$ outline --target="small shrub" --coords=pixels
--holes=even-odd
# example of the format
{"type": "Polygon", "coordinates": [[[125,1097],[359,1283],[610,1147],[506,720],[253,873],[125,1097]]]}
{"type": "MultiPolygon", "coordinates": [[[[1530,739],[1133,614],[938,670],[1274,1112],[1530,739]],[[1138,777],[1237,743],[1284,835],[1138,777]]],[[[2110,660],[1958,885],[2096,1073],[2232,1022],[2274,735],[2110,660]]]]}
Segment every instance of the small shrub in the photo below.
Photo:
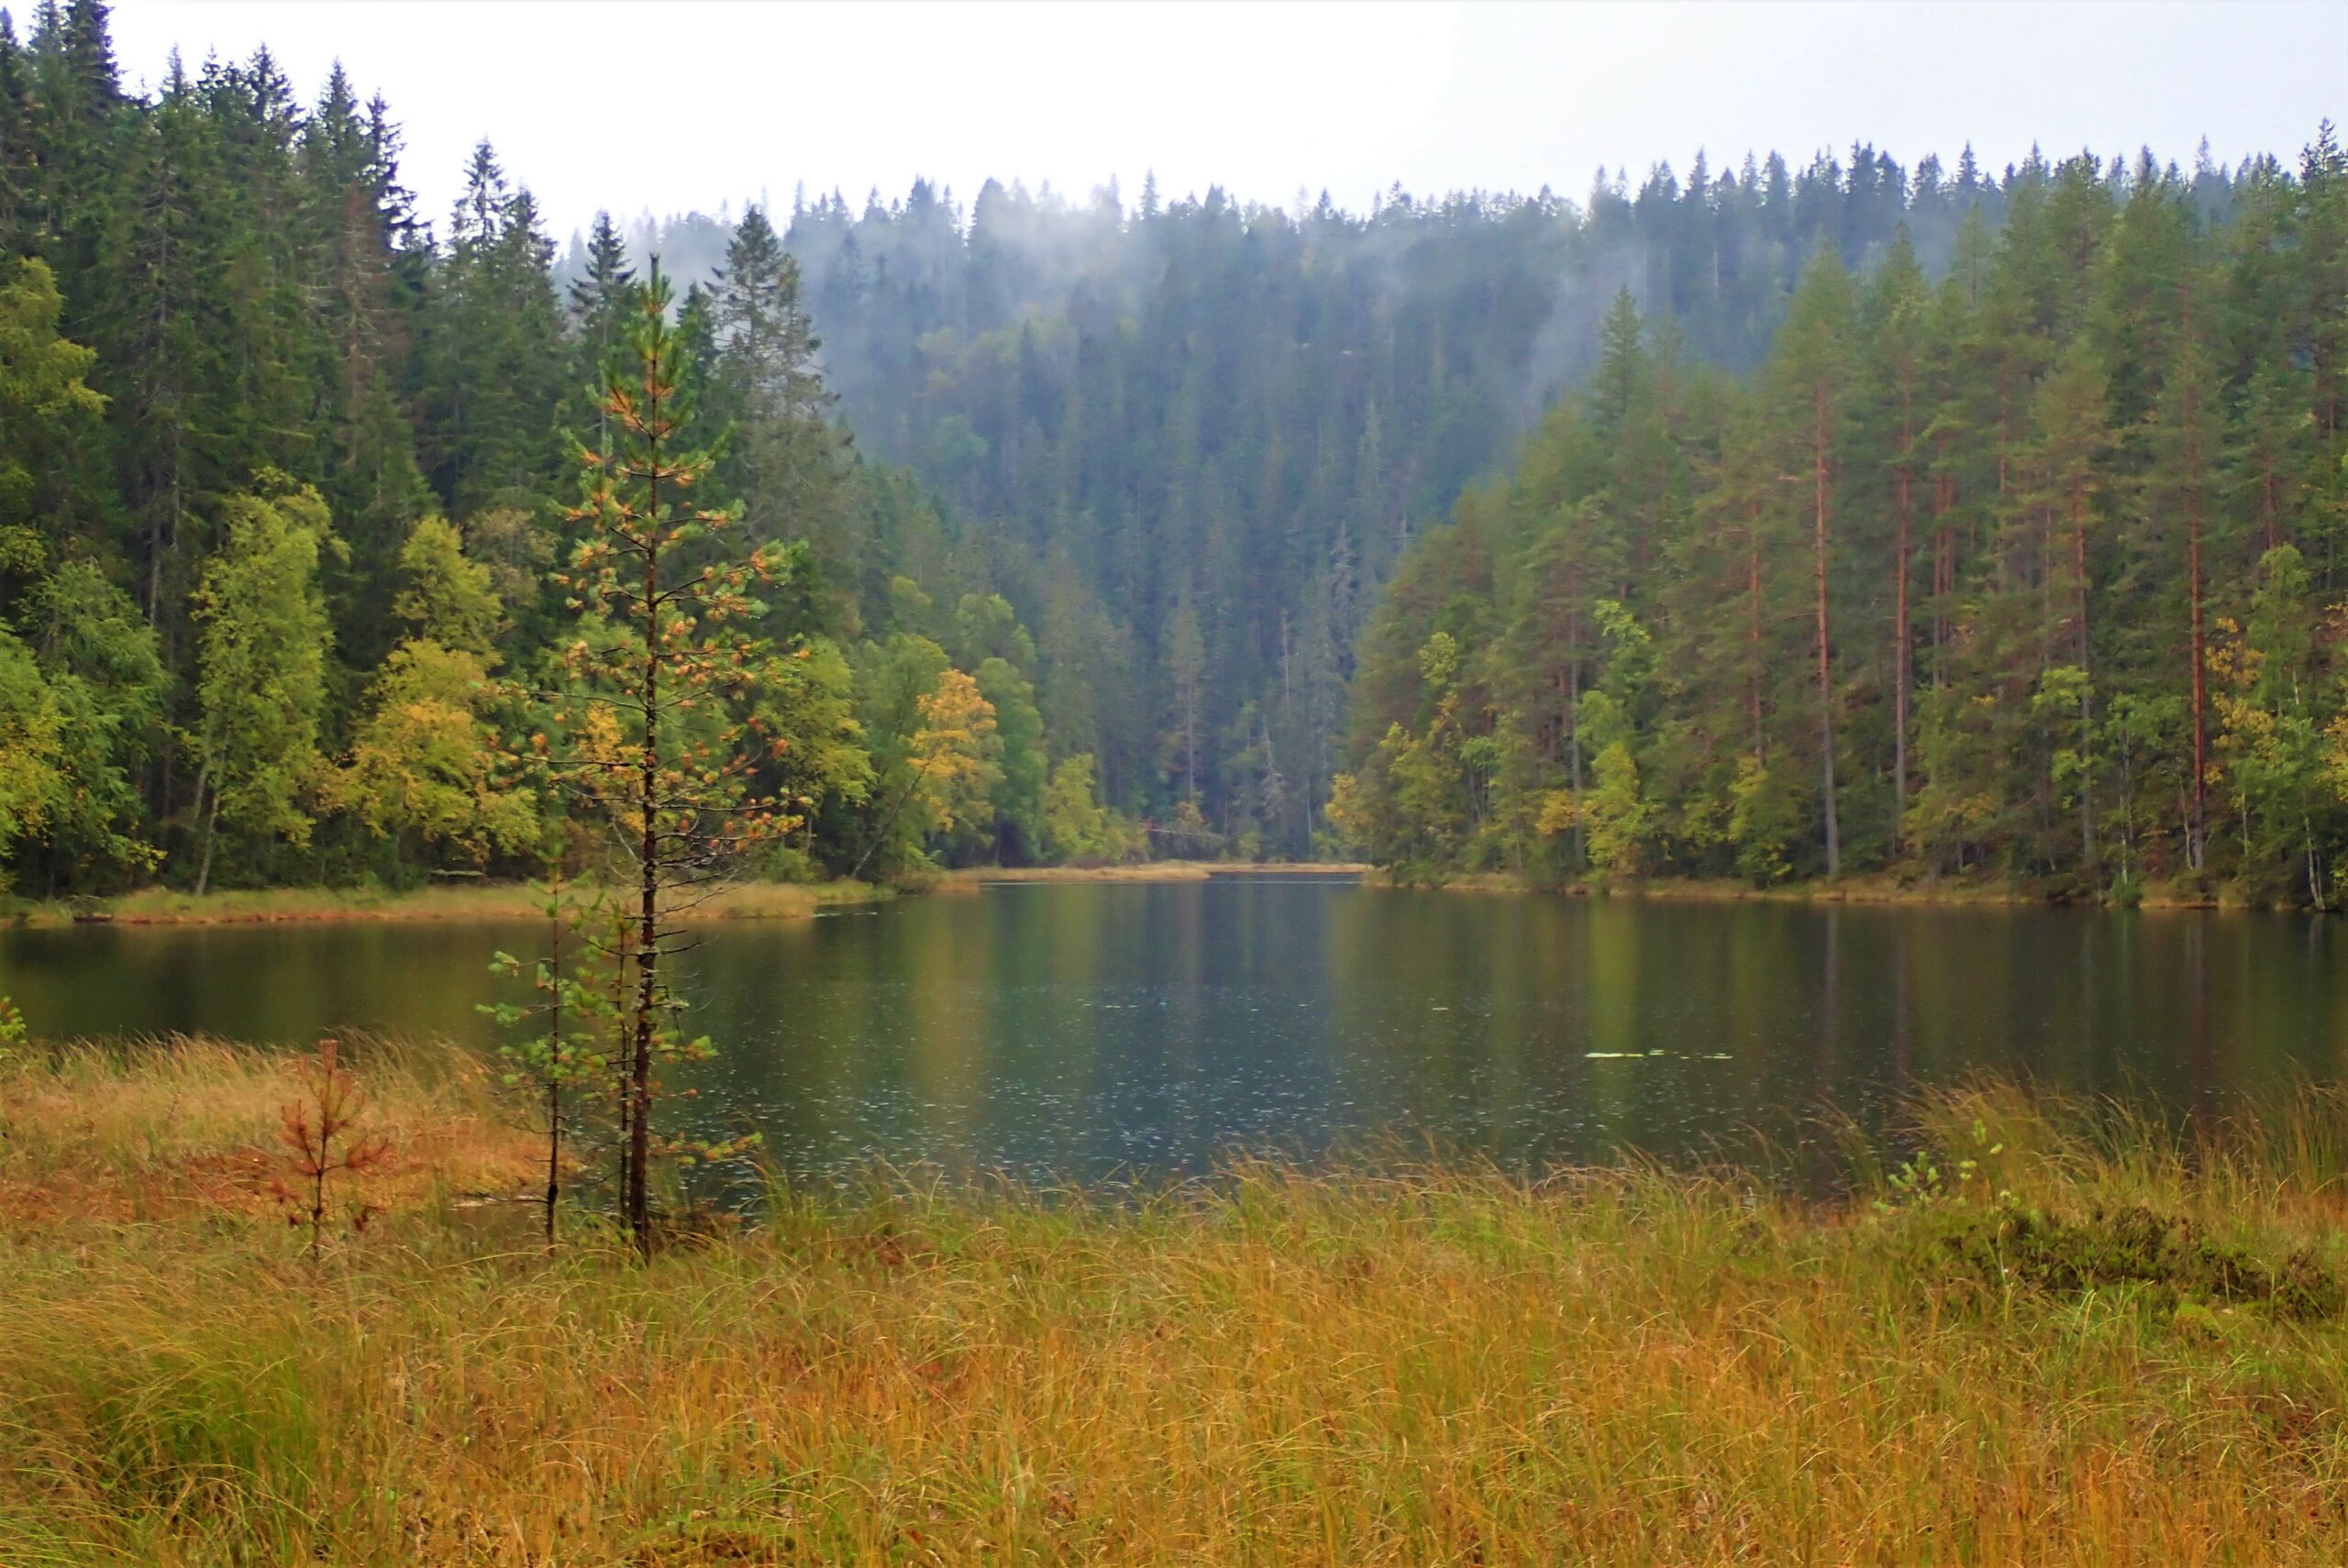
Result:
{"type": "Polygon", "coordinates": [[[2019,1204],[2003,1202],[1994,1206],[1943,1211],[1937,1240],[1942,1257],[1960,1273],[2000,1290],[2015,1284],[2049,1295],[2075,1297],[2093,1289],[2135,1285],[2152,1286],[2160,1304],[2214,1301],[2260,1303],[2278,1318],[2311,1320],[2338,1315],[2343,1307],[2343,1285],[2335,1273],[2310,1252],[2296,1251],[2275,1267],[2244,1250],[2212,1241],[2188,1220],[2140,1207],[2092,1209],[2083,1220],[2051,1217],[2019,1204]]]}
{"type": "MultiPolygon", "coordinates": [[[[282,1176],[271,1184],[273,1193],[287,1209],[289,1225],[309,1227],[308,1253],[314,1262],[319,1257],[329,1211],[329,1179],[338,1173],[354,1176],[381,1163],[388,1150],[388,1140],[362,1135],[357,1126],[366,1106],[365,1095],[338,1062],[338,1042],[331,1037],[321,1040],[318,1054],[305,1074],[305,1097],[281,1107],[281,1140],[286,1147],[291,1183],[282,1176]]],[[[362,1231],[376,1210],[362,1202],[350,1209],[352,1229],[362,1231]]]]}

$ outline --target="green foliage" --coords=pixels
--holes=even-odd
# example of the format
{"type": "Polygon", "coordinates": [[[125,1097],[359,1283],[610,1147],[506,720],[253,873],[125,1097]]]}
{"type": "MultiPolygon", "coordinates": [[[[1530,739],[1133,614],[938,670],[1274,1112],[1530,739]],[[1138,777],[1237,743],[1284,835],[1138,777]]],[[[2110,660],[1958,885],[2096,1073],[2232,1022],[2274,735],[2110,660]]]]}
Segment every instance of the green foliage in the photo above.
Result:
{"type": "Polygon", "coordinates": [[[564,648],[560,664],[584,720],[546,760],[552,777],[593,803],[634,860],[625,939],[626,1028],[620,1053],[623,1210],[639,1252],[648,1254],[654,1240],[649,1170],[656,1158],[689,1162],[732,1157],[757,1140],[682,1138],[652,1127],[662,1086],[655,1072],[713,1054],[707,1037],[687,1037],[680,1021],[688,1003],[674,983],[678,908],[737,869],[749,850],[784,836],[798,820],[757,789],[759,762],[775,745],[758,732],[754,690],[773,649],[754,629],[766,610],[752,591],[788,576],[804,552],[769,546],[729,549],[739,512],[703,501],[717,456],[697,445],[694,349],[671,319],[672,292],[657,264],[633,295],[625,333],[602,370],[603,445],[578,450],[584,493],[569,515],[582,534],[559,580],[595,636],[577,636],[564,648]]]}
{"type": "Polygon", "coordinates": [[[1043,721],[1036,702],[1033,686],[1013,664],[1000,657],[989,656],[973,671],[979,692],[993,713],[1000,777],[991,796],[998,860],[1005,864],[1026,864],[1040,858],[1046,835],[1044,811],[1049,767],[1043,721]]]}
{"type": "Polygon", "coordinates": [[[1646,332],[1623,300],[1604,319],[1594,380],[1527,441],[1506,484],[1469,494],[1399,563],[1355,675],[1352,767],[1334,815],[1367,854],[1417,874],[1501,864],[1546,877],[1667,870],[1768,881],[1822,872],[2014,878],[2066,897],[2140,897],[2150,880],[2327,908],[2348,832],[2348,677],[2333,622],[2348,587],[2331,556],[2299,545],[2338,532],[2327,503],[2348,448],[2332,399],[2301,368],[2343,335],[2338,308],[2305,293],[2320,266],[2276,235],[2333,231],[2348,191],[2333,175],[2260,173],[2225,224],[2201,224],[2183,180],[2147,163],[2122,180],[2084,158],[2017,171],[2000,228],[1966,222],[1936,284],[1916,248],[1895,242],[1873,276],[1855,280],[1832,248],[1812,257],[1754,375],[1733,380],[1679,364],[1669,334],[1646,332]],[[2232,290],[2262,300],[2254,310],[2193,310],[2232,290]],[[1485,739],[1498,749],[1489,792],[1479,779],[1485,739]]]}
{"type": "Polygon", "coordinates": [[[87,888],[145,874],[158,863],[161,853],[149,842],[138,776],[161,743],[161,712],[168,682],[155,632],[124,592],[84,559],[61,562],[34,593],[28,626],[39,645],[42,674],[61,721],[57,737],[61,780],[44,834],[47,857],[58,883],[87,888]]]}
{"type": "Polygon", "coordinates": [[[373,831],[446,849],[477,868],[495,856],[522,856],[537,843],[542,831],[534,793],[502,767],[498,734],[482,714],[496,694],[480,655],[418,637],[403,644],[389,656],[374,685],[371,709],[355,735],[349,760],[323,785],[328,804],[353,814],[373,831]]]}
{"type": "MultiPolygon", "coordinates": [[[[537,868],[517,814],[492,829],[476,748],[525,752],[611,729],[564,668],[573,642],[617,657],[626,628],[581,620],[551,579],[580,533],[559,503],[566,431],[602,449],[615,427],[589,385],[626,329],[648,253],[692,272],[672,324],[716,446],[709,481],[740,501],[746,536],[795,562],[759,592],[757,632],[808,662],[774,666],[759,786],[788,801],[796,863],[825,872],[1050,854],[1043,802],[1058,759],[1091,755],[1098,796],[1187,853],[1312,856],[1345,835],[1431,872],[1490,866],[1566,878],[1634,858],[1647,871],[2024,876],[2075,893],[2172,878],[2329,903],[2340,835],[2338,639],[2325,625],[2348,517],[2339,396],[2343,178],[2328,132],[2300,162],[2194,171],[2030,159],[1995,178],[1875,150],[1600,184],[1587,199],[1388,195],[1366,215],[1148,195],[1130,212],[990,185],[965,209],[925,182],[892,204],[819,200],[638,229],[603,215],[559,262],[533,195],[484,144],[467,158],[459,203],[428,232],[404,187],[398,126],[338,68],[306,104],[267,52],[122,83],[101,5],[40,6],[0,68],[0,616],[33,658],[9,679],[24,749],[0,870],[62,894],[138,881],[419,875],[447,858],[510,877],[537,868]],[[333,521],[291,612],[278,734],[228,665],[237,508],[308,490],[333,521]],[[994,712],[999,781],[941,816],[915,777],[921,697],[961,669],[994,712]],[[2260,556],[2301,553],[2309,656],[2274,655],[2251,603],[2260,556]],[[1768,778],[1768,827],[1736,840],[1732,785],[1746,757],[1768,778]],[[1437,694],[1417,656],[1441,632],[1457,658],[1437,694]],[[901,636],[940,650],[924,680],[903,679],[901,636]],[[2041,677],[2085,671],[2067,714],[2041,677]]],[[[681,716],[679,746],[707,745],[725,725],[706,709],[681,716]]],[[[543,818],[593,815],[584,797],[543,794],[543,818]]]]}
{"type": "Polygon", "coordinates": [[[373,833],[452,853],[476,869],[496,856],[521,857],[538,842],[544,831],[534,793],[508,769],[492,712],[504,696],[489,674],[497,657],[489,647],[502,613],[487,569],[464,558],[455,528],[438,518],[419,521],[401,558],[409,581],[394,603],[395,613],[415,633],[386,657],[345,762],[322,783],[324,801],[362,822],[373,833]]]}
{"type": "Polygon", "coordinates": [[[1052,769],[1042,803],[1043,848],[1054,861],[1079,866],[1110,865],[1141,857],[1147,848],[1143,834],[1100,801],[1092,756],[1080,754],[1061,759],[1052,769]]]}
{"type": "Polygon", "coordinates": [[[2189,1220],[2135,1206],[2091,1209],[2079,1218],[2054,1217],[2010,1201],[1969,1209],[1951,1218],[1936,1237],[1944,1267],[1999,1299],[2018,1288],[2074,1300],[2092,1293],[2135,1287],[2150,1294],[2153,1306],[2186,1320],[2188,1307],[2253,1303],[2278,1319],[2304,1320],[2335,1318],[2348,1295],[2337,1272],[2312,1251],[2296,1251],[2272,1265],[2247,1249],[2216,1241],[2189,1220]]]}
{"type": "Polygon", "coordinates": [[[803,833],[812,839],[816,823],[824,815],[862,807],[871,799],[875,776],[865,727],[856,715],[853,669],[837,645],[818,638],[769,660],[757,687],[754,720],[758,731],[770,742],[761,789],[800,818],[803,833]]]}
{"type": "Polygon", "coordinates": [[[393,601],[393,613],[409,627],[412,637],[479,656],[488,654],[502,624],[503,609],[488,567],[467,558],[459,531],[443,518],[426,516],[415,525],[398,560],[406,583],[393,601]]]}
{"type": "Polygon", "coordinates": [[[63,789],[61,734],[64,719],[30,652],[14,635],[0,629],[0,852],[14,841],[41,832],[59,803],[63,789]]]}
{"type": "Polygon", "coordinates": [[[60,335],[63,304],[52,269],[38,256],[16,259],[0,259],[0,572],[36,569],[47,547],[41,536],[58,521],[46,514],[61,498],[52,465],[74,461],[73,449],[107,402],[85,381],[98,359],[95,351],[60,335]]]}
{"type": "Polygon", "coordinates": [[[203,814],[204,855],[195,883],[200,893],[209,881],[215,841],[222,823],[243,834],[306,844],[314,822],[306,807],[322,771],[320,743],[327,695],[327,663],[332,635],[317,575],[321,555],[334,544],[327,512],[316,491],[274,475],[255,491],[227,498],[223,547],[206,568],[194,607],[200,626],[197,810],[203,814]]]}

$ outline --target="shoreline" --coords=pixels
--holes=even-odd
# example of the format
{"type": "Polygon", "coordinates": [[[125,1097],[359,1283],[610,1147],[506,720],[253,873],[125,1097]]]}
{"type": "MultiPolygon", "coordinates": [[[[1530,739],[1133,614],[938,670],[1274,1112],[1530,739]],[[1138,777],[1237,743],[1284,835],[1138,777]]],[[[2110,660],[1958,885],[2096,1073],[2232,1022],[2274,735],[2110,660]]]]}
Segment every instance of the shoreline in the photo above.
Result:
{"type": "MultiPolygon", "coordinates": [[[[1597,884],[1546,885],[1510,872],[1468,873],[1433,881],[1401,881],[1390,871],[1358,862],[1233,863],[1170,860],[1095,867],[961,867],[906,887],[845,881],[807,884],[748,881],[727,889],[681,918],[697,923],[748,920],[801,920],[837,909],[867,907],[903,896],[969,895],[991,886],[1187,883],[1252,878],[1357,878],[1364,888],[1669,902],[2110,910],[2122,906],[2063,900],[2012,882],[1902,881],[1888,877],[1845,878],[1760,888],[1732,879],[1643,878],[1597,884]]],[[[406,891],[311,887],[221,890],[199,899],[186,892],[155,888],[105,900],[33,901],[0,919],[18,928],[58,929],[81,923],[143,927],[344,922],[408,922],[534,920],[542,917],[544,892],[527,883],[499,881],[428,887],[406,891]]],[[[2259,905],[2219,892],[2191,892],[2154,886],[2133,906],[2148,911],[2316,913],[2295,905],[2259,905]]]]}
{"type": "MultiPolygon", "coordinates": [[[[543,917],[544,891],[524,882],[494,881],[393,890],[312,887],[220,890],[202,897],[171,889],[150,889],[107,900],[37,901],[0,919],[19,928],[55,929],[79,924],[150,927],[359,922],[404,922],[535,920],[543,917]]],[[[960,868],[908,888],[849,881],[806,884],[747,881],[726,889],[681,919],[693,922],[810,919],[830,910],[869,906],[904,896],[969,893],[993,884],[1191,882],[1240,875],[1369,875],[1369,867],[1354,864],[1275,863],[1237,865],[1166,860],[1128,866],[960,868]]]]}
{"type": "Polygon", "coordinates": [[[1576,899],[1611,899],[1658,902],[1753,903],[2116,911],[2131,907],[2143,911],[2243,913],[2324,913],[2298,905],[2255,903],[2231,896],[2229,891],[2186,892],[2165,887],[2151,887],[2133,906],[2065,899],[2010,882],[1899,881],[1890,877],[1849,878],[1761,887],[1728,878],[1643,878],[1600,883],[1545,884],[1510,872],[1468,873],[1432,881],[1398,881],[1390,871],[1372,868],[1363,872],[1363,885],[1390,889],[1490,894],[1542,894],[1576,899]]]}
{"type": "MultiPolygon", "coordinates": [[[[151,889],[111,900],[38,903],[9,917],[8,922],[21,928],[55,929],[84,923],[139,927],[347,922],[417,922],[544,919],[545,890],[524,882],[487,882],[459,887],[435,886],[406,891],[314,887],[224,890],[198,897],[176,890],[151,889]]],[[[897,897],[897,890],[885,886],[843,881],[815,885],[748,882],[726,889],[678,918],[695,923],[746,920],[810,919],[828,909],[874,904],[897,897]]]]}
{"type": "Polygon", "coordinates": [[[1375,868],[1358,862],[1232,862],[1168,860],[1101,867],[967,867],[945,873],[941,881],[947,887],[1033,883],[1139,883],[1205,881],[1224,878],[1294,876],[1334,878],[1349,876],[1368,879],[1375,868]]]}

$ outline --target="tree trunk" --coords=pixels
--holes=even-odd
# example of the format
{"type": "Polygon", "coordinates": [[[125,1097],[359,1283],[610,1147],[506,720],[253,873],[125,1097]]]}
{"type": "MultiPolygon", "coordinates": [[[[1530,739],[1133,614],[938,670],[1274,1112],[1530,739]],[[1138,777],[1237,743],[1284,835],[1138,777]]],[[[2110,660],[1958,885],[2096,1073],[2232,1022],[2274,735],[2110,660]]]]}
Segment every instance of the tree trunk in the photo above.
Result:
{"type": "Polygon", "coordinates": [[[205,843],[194,893],[199,898],[204,897],[208,889],[209,874],[213,865],[217,832],[217,820],[220,809],[217,790],[211,786],[211,771],[208,766],[200,776],[195,797],[198,809],[205,812],[205,843]],[[208,811],[205,809],[207,790],[211,794],[208,811]]]}
{"type": "Polygon", "coordinates": [[[2207,804],[2207,766],[2206,669],[2201,560],[2201,508],[2198,494],[2190,499],[2187,510],[2188,541],[2189,655],[2191,660],[2192,752],[2191,811],[2187,829],[2187,864],[2191,869],[2201,870],[2206,852],[2207,804]]]}
{"type": "Polygon", "coordinates": [[[1756,767],[1767,767],[1763,690],[1765,665],[1762,645],[1763,616],[1758,554],[1757,502],[1749,522],[1747,561],[1749,617],[1747,636],[1750,660],[1749,696],[1753,734],[1753,753],[1756,767]]]}
{"type": "Polygon", "coordinates": [[[659,497],[660,447],[657,437],[650,441],[645,532],[644,610],[647,646],[640,693],[643,729],[638,786],[640,883],[637,916],[637,987],[629,1085],[630,1109],[628,1183],[626,1199],[629,1225],[639,1253],[648,1256],[652,1243],[648,1196],[650,1071],[658,997],[659,907],[661,865],[657,808],[659,787],[659,664],[661,637],[659,570],[659,532],[665,524],[659,497]]]}
{"type": "MultiPolygon", "coordinates": [[[[2075,631],[2076,660],[2083,677],[2091,674],[2088,621],[2088,571],[2085,497],[2075,489],[2072,500],[2075,584],[2075,631]]],[[[2098,860],[2093,806],[2091,692],[2088,683],[2083,679],[2079,701],[2080,745],[2079,807],[2082,848],[2085,866],[2092,872],[2098,860]]]]}
{"type": "Polygon", "coordinates": [[[1904,464],[1898,471],[1898,490],[1894,583],[1895,588],[1894,735],[1894,807],[1891,840],[1896,850],[1905,848],[1904,821],[1908,782],[1909,708],[1911,683],[1910,535],[1911,514],[1911,475],[1904,464]]]}
{"type": "Polygon", "coordinates": [[[556,1245],[562,1128],[561,1076],[564,1061],[562,1040],[562,947],[563,922],[560,905],[560,883],[559,878],[552,882],[554,913],[551,922],[548,971],[550,976],[548,1093],[548,1139],[544,1226],[546,1243],[550,1250],[556,1245]]]}
{"type": "Polygon", "coordinates": [[[1573,649],[1568,660],[1567,745],[1570,790],[1575,803],[1573,834],[1577,869],[1587,867],[1586,834],[1580,808],[1583,787],[1583,760],[1578,730],[1578,701],[1581,687],[1581,671],[1578,644],[1578,611],[1577,607],[1568,624],[1573,649]]]}
{"type": "Polygon", "coordinates": [[[1840,851],[1835,771],[1835,752],[1828,589],[1828,525],[1827,399],[1823,385],[1813,392],[1814,556],[1815,559],[1817,661],[1821,695],[1821,718],[1823,822],[1828,877],[1839,875],[1840,851]]]}

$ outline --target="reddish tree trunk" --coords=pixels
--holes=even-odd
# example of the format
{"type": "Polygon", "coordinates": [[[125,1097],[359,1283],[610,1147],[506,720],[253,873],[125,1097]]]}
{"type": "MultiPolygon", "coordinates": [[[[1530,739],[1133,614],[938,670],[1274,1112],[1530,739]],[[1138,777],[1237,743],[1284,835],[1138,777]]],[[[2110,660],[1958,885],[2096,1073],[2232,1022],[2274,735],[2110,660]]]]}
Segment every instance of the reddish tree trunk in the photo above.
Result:
{"type": "Polygon", "coordinates": [[[2201,563],[2202,509],[2197,493],[2189,502],[2187,513],[2192,723],[2193,729],[2191,809],[2187,845],[2188,866],[2200,869],[2206,850],[2207,799],[2207,771],[2206,671],[2201,563]]]}
{"type": "Polygon", "coordinates": [[[1826,389],[1822,385],[1813,390],[1814,563],[1815,567],[1817,655],[1821,696],[1822,761],[1827,875],[1839,875],[1840,850],[1835,774],[1835,752],[1828,589],[1828,502],[1829,494],[1826,389]]]}
{"type": "MultiPolygon", "coordinates": [[[[2083,488],[2075,485],[2071,501],[2075,562],[2075,637],[2077,664],[2084,676],[2090,673],[2088,622],[2088,566],[2086,518],[2086,498],[2083,488]]],[[[2088,686],[2083,682],[2079,699],[2080,741],[2083,765],[2080,779],[2080,822],[2084,861],[2092,869],[2097,858],[2092,797],[2092,771],[2084,765],[2091,756],[2091,699],[2088,686]]]]}
{"type": "Polygon", "coordinates": [[[1898,469],[1895,562],[1894,783],[1893,844],[1904,848],[1904,817],[1907,795],[1910,675],[1911,668],[1910,575],[1911,475],[1905,465],[1898,469]]]}
{"type": "Polygon", "coordinates": [[[1758,547],[1759,541],[1758,502],[1751,505],[1748,520],[1747,569],[1749,596],[1748,640],[1750,659],[1749,691],[1755,761],[1757,766],[1766,767],[1766,745],[1763,714],[1763,687],[1765,665],[1762,645],[1763,622],[1758,547]]]}
{"type": "Polygon", "coordinates": [[[659,502],[660,447],[657,438],[649,446],[644,586],[647,645],[640,700],[643,729],[638,785],[640,880],[637,948],[637,990],[629,1076],[629,1168],[626,1200],[630,1229],[640,1253],[649,1253],[651,1241],[648,1194],[650,1074],[657,1003],[660,863],[658,819],[659,764],[659,665],[662,638],[659,613],[659,554],[663,519],[659,502]]]}

